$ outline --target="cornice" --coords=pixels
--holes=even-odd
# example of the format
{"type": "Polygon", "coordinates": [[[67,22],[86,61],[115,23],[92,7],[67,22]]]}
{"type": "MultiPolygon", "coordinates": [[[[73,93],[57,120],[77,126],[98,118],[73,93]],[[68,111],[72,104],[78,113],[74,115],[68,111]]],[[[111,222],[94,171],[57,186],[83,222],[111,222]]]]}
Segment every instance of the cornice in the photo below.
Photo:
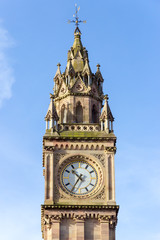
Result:
{"type": "Polygon", "coordinates": [[[119,205],[44,205],[46,204],[42,205],[44,204],[40,205],[42,206],[42,209],[47,209],[45,210],[52,209],[78,209],[91,210],[95,209],[93,210],[116,210],[117,214],[119,210],[119,205]]]}
{"type": "Polygon", "coordinates": [[[101,142],[106,141],[114,140],[116,143],[116,137],[109,137],[111,138],[103,137],[104,138],[98,137],[73,137],[75,136],[71,137],[69,137],[65,136],[67,137],[55,136],[48,136],[46,135],[42,138],[45,140],[63,140],[61,141],[65,140],[63,141],[69,140],[73,141],[77,141],[81,140],[79,141],[83,140],[85,141],[92,140],[90,141],[95,141],[99,140],[97,141],[103,141],[101,142]]]}

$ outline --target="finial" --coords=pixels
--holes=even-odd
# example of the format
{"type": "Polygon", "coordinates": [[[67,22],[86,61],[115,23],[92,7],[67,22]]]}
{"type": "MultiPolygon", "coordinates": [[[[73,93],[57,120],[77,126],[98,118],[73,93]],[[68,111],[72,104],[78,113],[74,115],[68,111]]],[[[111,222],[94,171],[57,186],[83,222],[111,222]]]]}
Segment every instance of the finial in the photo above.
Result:
{"type": "Polygon", "coordinates": [[[84,61],[89,63],[89,60],[87,56],[85,59],[86,60],[84,61]]]}
{"type": "Polygon", "coordinates": [[[61,72],[60,68],[61,64],[59,63],[58,62],[57,67],[58,67],[54,78],[56,78],[57,75],[61,75],[61,72]]]}
{"type": "Polygon", "coordinates": [[[103,98],[107,103],[107,101],[109,98],[107,94],[103,96],[105,97],[103,98]]]}
{"type": "Polygon", "coordinates": [[[68,23],[75,23],[76,29],[77,30],[79,30],[78,25],[81,23],[86,23],[86,20],[82,21],[83,20],[79,20],[78,13],[80,9],[80,7],[77,8],[77,4],[75,4],[76,11],[74,15],[72,16],[76,19],[72,20],[68,20],[68,23]]]}
{"type": "Polygon", "coordinates": [[[100,64],[97,64],[97,71],[101,70],[100,69],[100,64]]]}

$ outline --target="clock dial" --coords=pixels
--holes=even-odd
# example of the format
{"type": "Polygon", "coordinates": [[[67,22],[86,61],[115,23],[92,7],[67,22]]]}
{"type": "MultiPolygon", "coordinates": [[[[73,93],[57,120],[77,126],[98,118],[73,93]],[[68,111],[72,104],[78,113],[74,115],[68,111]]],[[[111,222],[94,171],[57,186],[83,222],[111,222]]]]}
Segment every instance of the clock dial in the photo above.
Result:
{"type": "Polygon", "coordinates": [[[65,166],[62,172],[61,177],[61,181],[65,189],[71,193],[77,195],[82,195],[90,193],[95,187],[97,185],[98,177],[97,173],[94,167],[86,162],[80,161],[75,161],[65,166]]]}

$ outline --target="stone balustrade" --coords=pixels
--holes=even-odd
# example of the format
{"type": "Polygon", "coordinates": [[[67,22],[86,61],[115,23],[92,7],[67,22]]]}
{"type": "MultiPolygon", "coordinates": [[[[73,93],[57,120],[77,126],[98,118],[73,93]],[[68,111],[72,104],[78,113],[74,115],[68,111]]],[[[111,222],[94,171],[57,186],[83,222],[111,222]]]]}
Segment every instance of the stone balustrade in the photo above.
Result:
{"type": "Polygon", "coordinates": [[[99,131],[101,130],[100,125],[101,124],[60,124],[59,126],[59,130],[62,131],[99,131]]]}

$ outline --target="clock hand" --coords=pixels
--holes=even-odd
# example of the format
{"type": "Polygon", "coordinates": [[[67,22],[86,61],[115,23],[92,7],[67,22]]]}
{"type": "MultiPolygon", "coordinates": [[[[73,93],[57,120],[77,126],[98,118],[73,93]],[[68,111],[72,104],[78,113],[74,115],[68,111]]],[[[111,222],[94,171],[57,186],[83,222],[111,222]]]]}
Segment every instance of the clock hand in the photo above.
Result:
{"type": "Polygon", "coordinates": [[[78,181],[82,179],[82,177],[81,179],[82,175],[81,173],[79,177],[78,175],[78,178],[74,185],[73,186],[71,190],[71,193],[73,191],[75,187],[78,182],[78,181]]]}
{"type": "MultiPolygon", "coordinates": [[[[73,169],[72,172],[74,174],[79,178],[80,178],[81,182],[83,179],[80,177],[82,176],[79,176],[73,169]]],[[[81,173],[81,175],[82,175],[82,174],[81,173]]]]}

